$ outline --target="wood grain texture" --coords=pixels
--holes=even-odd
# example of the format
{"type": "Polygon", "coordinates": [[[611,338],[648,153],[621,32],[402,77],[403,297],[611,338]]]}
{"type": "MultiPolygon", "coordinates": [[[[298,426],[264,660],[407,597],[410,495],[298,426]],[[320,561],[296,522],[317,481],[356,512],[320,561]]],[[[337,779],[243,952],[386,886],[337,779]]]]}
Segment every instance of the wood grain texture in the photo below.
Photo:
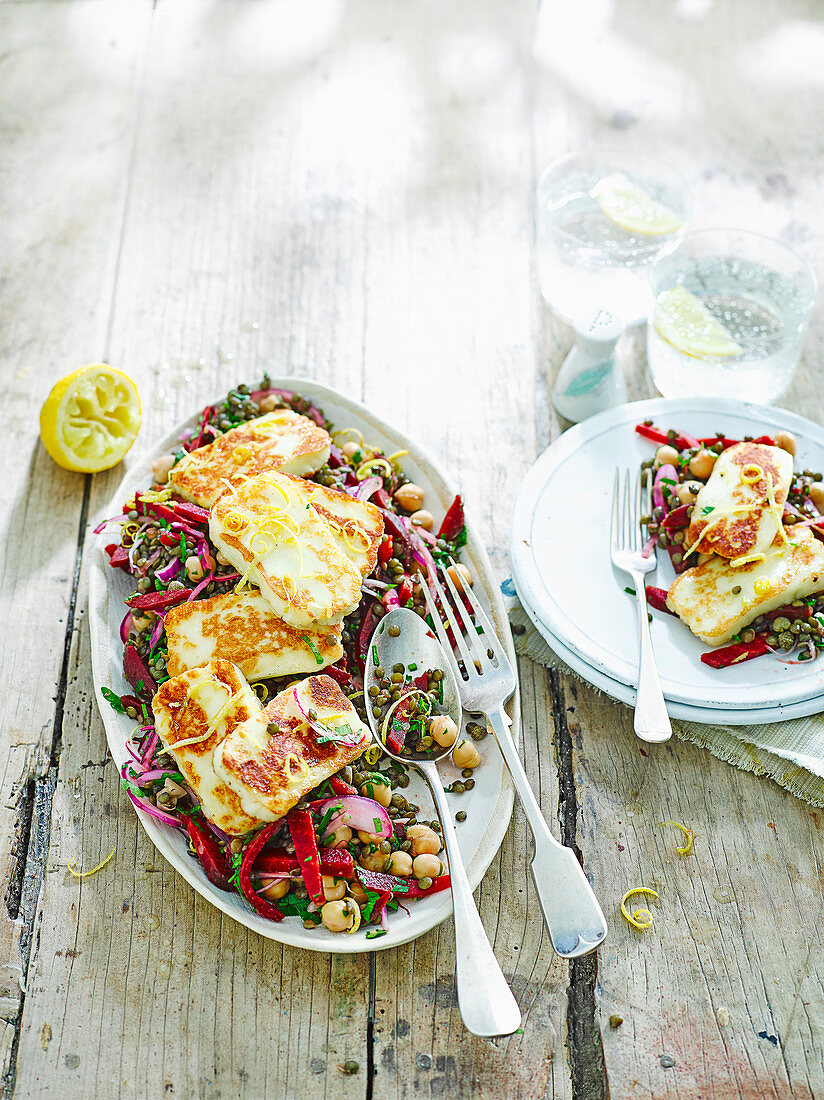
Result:
{"type": "MultiPolygon", "coordinates": [[[[118,22],[98,23],[89,7],[51,9],[47,14],[2,8],[0,21],[3,52],[0,97],[6,126],[0,179],[5,213],[0,244],[4,270],[0,293],[2,375],[5,413],[0,452],[4,474],[0,614],[9,641],[0,652],[0,680],[5,685],[0,746],[0,866],[5,902],[0,923],[0,1014],[5,1022],[17,1017],[34,900],[26,879],[27,854],[42,844],[49,824],[42,816],[55,740],[59,740],[65,685],[65,634],[71,626],[79,523],[84,493],[84,477],[57,469],[38,442],[38,411],[54,381],[104,347],[132,139],[136,81],[148,30],[148,10],[113,4],[118,22]],[[76,40],[82,40],[84,57],[78,56],[76,40]],[[95,55],[96,65],[88,66],[84,58],[95,55]]],[[[10,1045],[3,1039],[4,1070],[10,1045]]]]}

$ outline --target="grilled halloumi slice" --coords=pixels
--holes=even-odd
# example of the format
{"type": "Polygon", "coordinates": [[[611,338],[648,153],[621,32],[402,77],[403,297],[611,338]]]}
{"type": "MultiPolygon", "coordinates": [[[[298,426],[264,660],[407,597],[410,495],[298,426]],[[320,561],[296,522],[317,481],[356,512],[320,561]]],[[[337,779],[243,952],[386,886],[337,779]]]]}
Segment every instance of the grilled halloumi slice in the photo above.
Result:
{"type": "Polygon", "coordinates": [[[723,645],[760,615],[824,590],[824,546],[808,528],[795,526],[789,530],[790,543],[770,546],[757,561],[735,568],[726,560],[717,556],[678,575],[669,589],[667,605],[701,640],[712,646],[723,645]]]}
{"type": "Polygon", "coordinates": [[[266,470],[273,469],[301,477],[319,470],[329,458],[331,443],[330,435],[312,420],[287,408],[271,412],[228,431],[210,444],[194,451],[179,462],[169,473],[169,484],[181,497],[209,509],[223,492],[266,470]]]}
{"type": "Polygon", "coordinates": [[[329,626],[319,630],[313,628],[297,629],[285,623],[275,615],[268,601],[256,589],[239,593],[232,592],[182,604],[169,610],[164,621],[168,650],[167,673],[173,677],[188,669],[204,665],[215,659],[231,661],[250,680],[312,672],[335,662],[343,655],[340,625],[329,626]]]}
{"type": "Polygon", "coordinates": [[[247,723],[267,728],[260,701],[238,669],[228,661],[215,661],[203,667],[191,669],[165,682],[154,696],[153,704],[156,726],[165,748],[176,760],[181,773],[200,799],[204,814],[209,820],[230,835],[241,835],[261,824],[261,819],[246,812],[237,793],[224,783],[213,767],[214,750],[236,725],[247,723]]]}
{"type": "Polygon", "coordinates": [[[376,506],[308,481],[271,471],[246,480],[241,486],[220,496],[210,511],[210,534],[213,541],[244,578],[258,586],[278,617],[297,628],[334,625],[356,608],[361,597],[361,582],[375,567],[378,543],[383,532],[383,521],[376,506]]]}
{"type": "Polygon", "coordinates": [[[719,455],[710,477],[697,496],[687,537],[687,547],[702,553],[713,552],[732,560],[763,552],[769,548],[782,526],[782,516],[793,472],[792,456],[781,448],[749,442],[744,442],[728,448],[719,455]]]}
{"type": "Polygon", "coordinates": [[[263,712],[269,727],[251,723],[236,726],[214,751],[215,771],[237,797],[246,813],[264,820],[274,820],[282,816],[313,788],[361,755],[371,742],[370,733],[338,686],[330,677],[321,674],[307,678],[278,694],[263,712]],[[323,731],[310,727],[306,718],[310,711],[323,731]]]}

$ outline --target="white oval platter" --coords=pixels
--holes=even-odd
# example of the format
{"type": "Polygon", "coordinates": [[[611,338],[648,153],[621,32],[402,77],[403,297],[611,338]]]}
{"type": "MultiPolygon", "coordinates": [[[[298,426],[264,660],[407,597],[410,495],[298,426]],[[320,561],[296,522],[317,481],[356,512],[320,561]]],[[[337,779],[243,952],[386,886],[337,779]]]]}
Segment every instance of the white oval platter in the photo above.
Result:
{"type": "MultiPolygon", "coordinates": [[[[197,861],[188,855],[184,834],[137,809],[138,818],[157,849],[199,894],[224,913],[263,936],[309,950],[339,953],[358,953],[391,948],[419,937],[447,918],[453,909],[449,890],[409,904],[409,916],[401,909],[389,916],[389,931],[385,936],[366,941],[362,930],[352,935],[331,933],[322,927],[308,931],[296,917],[274,924],[255,912],[241,896],[220,891],[209,882],[197,861]]],[[[112,709],[101,697],[101,687],[111,687],[118,695],[131,691],[122,674],[122,645],[118,632],[131,582],[123,572],[110,569],[103,547],[112,540],[111,529],[92,539],[89,609],[94,686],[111,753],[119,768],[129,758],[125,745],[135,723],[112,709]]],[[[315,403],[338,430],[351,426],[361,431],[366,441],[381,446],[386,453],[408,450],[402,462],[405,473],[425,489],[427,506],[439,520],[457,491],[452,481],[420,446],[360,404],[342,394],[307,378],[272,378],[271,386],[294,391],[315,403]]],[[[512,812],[514,793],[493,736],[477,744],[483,760],[475,773],[475,789],[470,793],[448,796],[454,812],[464,808],[469,816],[459,828],[461,849],[473,889],[479,883],[503,840],[512,812]]],[[[463,555],[475,577],[475,591],[490,614],[514,669],[516,664],[506,613],[486,551],[473,530],[470,516],[467,523],[468,540],[463,555]]],[[[133,492],[150,484],[152,461],[175,445],[183,431],[193,425],[200,410],[193,410],[193,415],[128,470],[112,500],[91,524],[93,528],[104,517],[118,514],[133,492]]],[[[410,784],[403,794],[420,805],[423,820],[436,815],[423,781],[410,771],[410,784]]],[[[520,736],[518,692],[508,704],[516,744],[520,736]]],[[[459,771],[450,763],[439,766],[446,783],[459,777],[459,771]]]]}
{"type": "MultiPolygon", "coordinates": [[[[614,681],[633,686],[637,677],[637,632],[634,601],[624,590],[629,578],[612,567],[609,554],[609,516],[615,468],[637,469],[642,460],[653,456],[654,446],[633,431],[636,424],[649,418],[664,430],[674,428],[705,437],[721,431],[732,439],[758,435],[783,428],[795,433],[797,443],[796,469],[824,470],[824,428],[788,411],[721,399],[655,399],[612,408],[568,430],[548,449],[526,475],[514,508],[510,547],[513,575],[518,591],[552,634],[584,663],[614,681]]],[[[664,695],[668,701],[720,711],[756,711],[805,703],[813,714],[824,691],[824,659],[792,666],[770,656],[718,671],[702,663],[699,656],[708,648],[675,618],[654,613],[651,632],[664,695]]],[[[666,554],[659,551],[657,572],[648,576],[648,583],[667,588],[675,576],[666,554]]]]}

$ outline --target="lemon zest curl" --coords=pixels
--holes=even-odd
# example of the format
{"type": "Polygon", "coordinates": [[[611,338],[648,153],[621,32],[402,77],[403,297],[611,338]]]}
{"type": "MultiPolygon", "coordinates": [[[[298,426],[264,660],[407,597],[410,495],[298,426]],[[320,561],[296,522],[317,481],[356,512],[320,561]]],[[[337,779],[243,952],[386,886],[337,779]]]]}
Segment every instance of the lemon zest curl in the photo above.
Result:
{"type": "Polygon", "coordinates": [[[93,875],[102,869],[114,856],[116,848],[113,848],[110,854],[104,860],[91,870],[81,872],[77,868],[77,862],[74,858],[67,862],[67,868],[72,876],[79,879],[93,875]]]}
{"type": "Polygon", "coordinates": [[[638,908],[632,915],[626,906],[627,900],[632,896],[638,894],[646,894],[658,899],[660,895],[654,889],[641,886],[631,889],[625,893],[620,903],[620,913],[630,925],[639,930],[647,930],[653,923],[653,916],[647,908],[638,908]]]}
{"type": "Polygon", "coordinates": [[[661,826],[670,825],[679,829],[684,833],[685,841],[682,846],[676,846],[676,851],[680,855],[684,857],[688,856],[693,850],[694,840],[695,835],[693,831],[675,820],[669,820],[661,823],[661,826]]]}

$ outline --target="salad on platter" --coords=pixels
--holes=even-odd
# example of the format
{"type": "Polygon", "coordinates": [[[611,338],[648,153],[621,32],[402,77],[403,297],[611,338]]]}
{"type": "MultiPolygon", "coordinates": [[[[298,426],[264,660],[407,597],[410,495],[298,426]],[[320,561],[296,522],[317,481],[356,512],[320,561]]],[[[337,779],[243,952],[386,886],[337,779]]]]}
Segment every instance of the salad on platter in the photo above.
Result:
{"type": "Polygon", "coordinates": [[[257,386],[239,385],[200,414],[195,427],[153,465],[153,483],[123,502],[122,511],[97,527],[113,534],[105,548],[110,568],[126,573],[133,583],[120,629],[127,694],[102,689],[109,704],[135,722],[121,776],[127,795],[138,808],[186,836],[189,853],[217,889],[239,893],[257,913],[274,922],[297,917],[306,928],[352,933],[362,927],[368,939],[386,934],[389,912],[450,887],[438,821],[421,820],[419,807],[403,795],[410,782],[405,765],[387,759],[367,729],[367,710],[391,731],[393,749],[403,754],[449,745],[463,778],[451,785],[455,794],[472,789],[480,754],[471,742],[486,736],[486,725],[469,723],[467,740],[438,708],[443,696],[437,670],[381,669],[370,695],[364,696],[364,672],[373,632],[386,612],[400,605],[428,617],[418,575],[449,571],[458,586],[473,584],[469,568],[457,560],[466,539],[462,500],[456,496],[437,528],[420,488],[403,474],[403,452],[386,455],[353,428],[333,429],[322,410],[296,393],[273,387],[266,376],[257,386]]]}

